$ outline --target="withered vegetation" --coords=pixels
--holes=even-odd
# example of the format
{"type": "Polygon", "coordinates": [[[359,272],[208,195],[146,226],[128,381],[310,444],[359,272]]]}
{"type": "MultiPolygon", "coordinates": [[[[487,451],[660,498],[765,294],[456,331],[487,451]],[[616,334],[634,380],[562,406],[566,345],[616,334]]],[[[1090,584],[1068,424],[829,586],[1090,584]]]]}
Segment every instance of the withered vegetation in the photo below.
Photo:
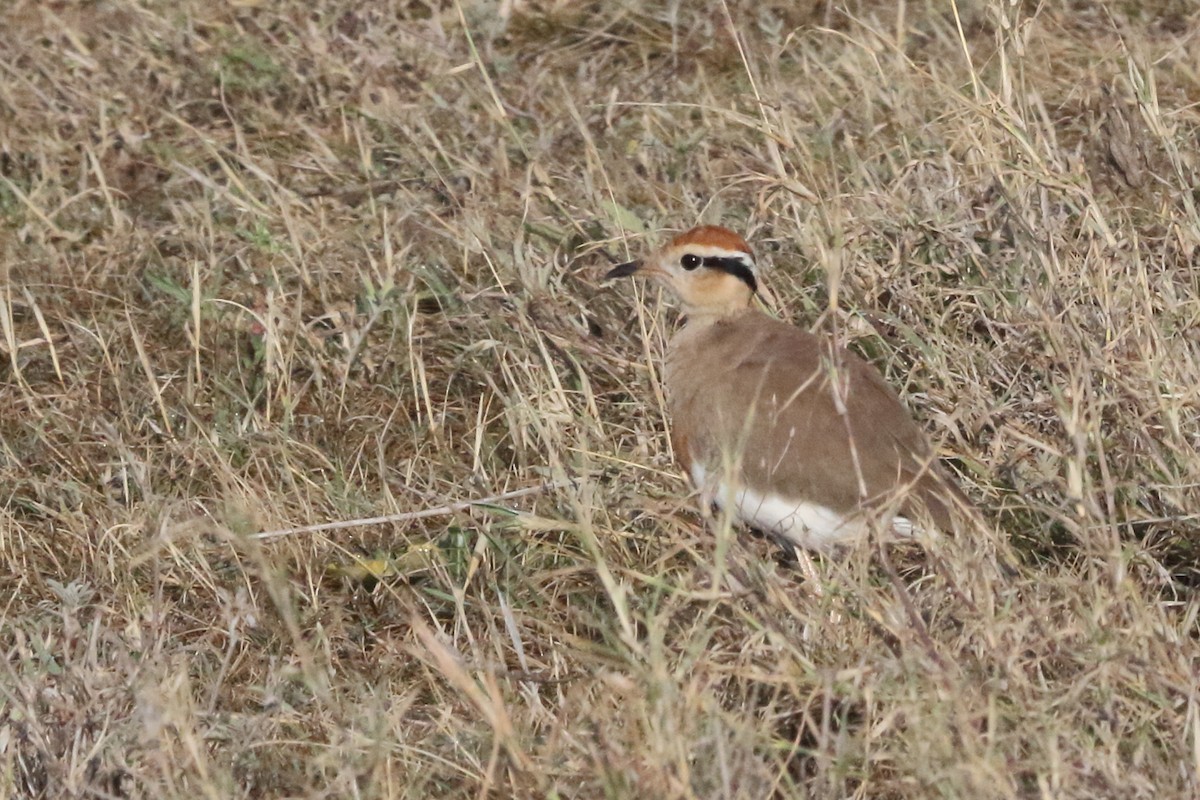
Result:
{"type": "Polygon", "coordinates": [[[1200,192],[1200,12],[1194,3],[681,2],[234,0],[56,2],[9,0],[0,9],[0,795],[13,797],[1164,798],[1200,795],[1200,192]],[[759,539],[706,530],[670,454],[657,365],[675,319],[655,290],[599,283],[608,265],[699,221],[734,226],[755,243],[777,314],[841,339],[887,372],[982,513],[974,531],[926,546],[871,544],[817,564],[811,581],[759,539]],[[398,521],[264,538],[258,532],[433,509],[536,487],[539,491],[398,521]]]}

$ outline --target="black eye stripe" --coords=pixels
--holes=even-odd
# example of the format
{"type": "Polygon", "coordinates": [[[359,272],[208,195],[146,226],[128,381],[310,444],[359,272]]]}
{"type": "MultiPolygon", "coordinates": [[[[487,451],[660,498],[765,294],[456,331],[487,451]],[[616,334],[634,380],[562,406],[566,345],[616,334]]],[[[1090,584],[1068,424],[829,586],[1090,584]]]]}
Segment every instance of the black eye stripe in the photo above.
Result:
{"type": "Polygon", "coordinates": [[[725,272],[736,277],[746,284],[753,293],[757,293],[757,282],[752,270],[743,259],[736,257],[713,257],[703,258],[703,264],[707,267],[725,272]]]}

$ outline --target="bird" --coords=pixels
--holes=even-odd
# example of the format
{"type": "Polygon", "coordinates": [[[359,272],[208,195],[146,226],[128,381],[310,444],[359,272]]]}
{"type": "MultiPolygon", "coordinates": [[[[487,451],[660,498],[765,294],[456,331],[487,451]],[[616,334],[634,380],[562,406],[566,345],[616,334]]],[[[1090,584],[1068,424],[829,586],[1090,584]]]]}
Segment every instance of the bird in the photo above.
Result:
{"type": "Polygon", "coordinates": [[[682,306],[684,323],[669,339],[663,373],[674,455],[698,492],[703,513],[715,507],[741,523],[765,533],[785,547],[826,552],[867,537],[873,526],[901,537],[950,531],[971,504],[939,464],[927,436],[876,367],[829,339],[774,318],[757,307],[758,273],[751,247],[741,235],[723,226],[704,225],[683,232],[647,257],[614,266],[604,280],[638,275],[651,278],[670,290],[682,306]]]}

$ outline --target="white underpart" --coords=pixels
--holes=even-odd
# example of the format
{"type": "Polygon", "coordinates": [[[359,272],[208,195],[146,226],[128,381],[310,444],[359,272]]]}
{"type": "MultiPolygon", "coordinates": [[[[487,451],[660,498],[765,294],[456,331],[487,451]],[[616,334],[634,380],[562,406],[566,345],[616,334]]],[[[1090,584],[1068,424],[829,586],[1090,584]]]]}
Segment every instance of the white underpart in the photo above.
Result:
{"type": "MultiPolygon", "coordinates": [[[[797,546],[807,549],[823,550],[837,544],[863,538],[870,529],[871,518],[862,514],[848,516],[816,503],[788,499],[775,494],[757,492],[749,488],[732,486],[723,481],[710,482],[708,472],[703,465],[694,462],[690,471],[694,485],[700,489],[703,497],[710,497],[721,509],[726,510],[732,505],[732,510],[738,520],[762,531],[783,537],[797,546]]],[[[894,516],[890,522],[891,529],[896,536],[911,537],[916,532],[916,526],[904,516],[894,516]]]]}

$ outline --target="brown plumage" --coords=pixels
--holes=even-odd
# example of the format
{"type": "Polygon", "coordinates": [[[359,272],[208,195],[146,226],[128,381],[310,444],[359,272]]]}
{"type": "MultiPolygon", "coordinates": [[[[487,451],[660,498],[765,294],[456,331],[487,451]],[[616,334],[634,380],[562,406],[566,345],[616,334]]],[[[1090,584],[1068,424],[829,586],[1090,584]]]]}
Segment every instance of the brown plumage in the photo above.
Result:
{"type": "Polygon", "coordinates": [[[953,509],[969,505],[938,466],[927,438],[877,370],[853,354],[820,337],[769,317],[750,305],[756,284],[753,259],[745,240],[725,228],[706,226],[683,233],[647,260],[617,266],[608,277],[642,273],[661,280],[681,298],[688,321],[670,341],[664,375],[676,454],[705,501],[731,508],[737,518],[788,543],[817,549],[863,536],[872,516],[887,515],[895,531],[905,534],[927,522],[943,532],[953,528],[953,509]]]}

